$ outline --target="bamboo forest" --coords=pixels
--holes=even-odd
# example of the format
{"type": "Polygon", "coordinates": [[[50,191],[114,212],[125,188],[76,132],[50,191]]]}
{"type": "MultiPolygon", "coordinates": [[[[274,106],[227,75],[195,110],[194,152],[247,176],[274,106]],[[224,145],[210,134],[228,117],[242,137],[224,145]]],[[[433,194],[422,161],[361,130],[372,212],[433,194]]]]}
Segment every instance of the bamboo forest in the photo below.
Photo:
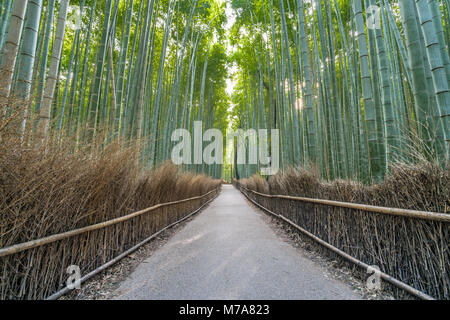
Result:
{"type": "MultiPolygon", "coordinates": [[[[369,265],[376,265],[385,273],[408,284],[406,291],[420,298],[450,299],[449,265],[450,133],[450,0],[0,0],[0,272],[7,280],[0,283],[0,299],[39,299],[53,296],[66,285],[60,281],[70,261],[75,261],[85,275],[157,232],[162,232],[229,192],[235,197],[245,196],[252,203],[317,237],[369,265]],[[239,138],[234,132],[245,132],[244,143],[254,131],[267,141],[267,162],[239,162],[239,138]],[[81,244],[73,243],[65,253],[63,235],[78,230],[81,244]],[[183,133],[183,163],[175,163],[173,153],[179,148],[177,131],[183,133]],[[226,151],[213,150],[215,161],[205,160],[213,141],[226,151]],[[264,167],[276,164],[280,168],[271,174],[264,167]],[[347,226],[369,230],[363,235],[347,226]],[[33,265],[35,255],[47,260],[33,265]],[[84,235],[82,228],[98,228],[84,235]],[[365,213],[364,217],[354,217],[351,212],[365,213]],[[158,212],[148,216],[137,210],[158,212]]],[[[247,148],[243,158],[263,157],[261,149],[247,148]]],[[[394,290],[392,296],[404,297],[394,290]]]]}

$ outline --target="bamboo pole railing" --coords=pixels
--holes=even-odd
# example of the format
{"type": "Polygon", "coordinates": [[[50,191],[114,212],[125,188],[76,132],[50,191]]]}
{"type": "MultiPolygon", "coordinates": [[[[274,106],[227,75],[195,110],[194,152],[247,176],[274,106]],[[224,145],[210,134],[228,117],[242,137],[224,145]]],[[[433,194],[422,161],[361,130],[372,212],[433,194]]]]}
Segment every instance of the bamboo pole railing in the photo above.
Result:
{"type": "Polygon", "coordinates": [[[159,204],[153,206],[130,214],[103,222],[62,233],[53,235],[38,239],[29,241],[22,243],[9,246],[4,248],[0,248],[0,257],[2,257],[18,253],[30,249],[48,244],[84,233],[91,231],[100,229],[129,220],[138,216],[154,211],[159,208],[173,205],[191,201],[204,198],[218,190],[214,189],[203,195],[180,200],[159,204]]]}
{"type": "MultiPolygon", "coordinates": [[[[235,181],[236,186],[244,195],[251,202],[263,210],[289,224],[314,241],[350,262],[358,266],[367,270],[369,265],[350,254],[325,241],[313,233],[300,226],[282,214],[275,212],[256,201],[257,196],[268,199],[280,199],[310,203],[334,207],[344,208],[356,210],[357,214],[371,213],[397,216],[405,218],[419,219],[427,221],[431,223],[450,223],[450,214],[403,209],[392,208],[368,205],[351,203],[329,200],[300,197],[281,195],[274,195],[266,194],[253,190],[249,189],[235,181]],[[256,199],[252,199],[249,194],[254,194],[256,199]]],[[[434,297],[382,271],[378,271],[381,279],[410,294],[421,299],[428,300],[434,300],[434,297]]],[[[328,215],[329,219],[334,215],[328,215]]],[[[276,208],[280,208],[277,204],[276,208]]]]}
{"type": "MultiPolygon", "coordinates": [[[[132,253],[145,244],[154,239],[163,232],[168,229],[186,220],[198,212],[204,207],[214,200],[214,197],[206,202],[197,209],[192,212],[186,216],[165,227],[139,243],[112,259],[106,263],[85,275],[79,280],[80,285],[85,282],[102,271],[108,268],[132,253]]],[[[69,292],[74,289],[67,286],[48,297],[44,300],[56,300],[69,292]]]]}
{"type": "Polygon", "coordinates": [[[401,216],[412,218],[422,219],[435,221],[446,222],[450,222],[450,214],[431,212],[415,210],[394,208],[352,203],[330,200],[301,197],[282,195],[271,195],[262,193],[252,190],[240,185],[240,187],[248,191],[263,197],[270,198],[275,198],[298,201],[319,204],[330,206],[359,210],[361,211],[401,216]]]}
{"type": "Polygon", "coordinates": [[[55,299],[70,291],[67,286],[63,287],[65,266],[72,264],[81,266],[83,277],[79,280],[83,282],[114,264],[157,236],[162,232],[187,219],[199,211],[209,203],[214,200],[220,191],[220,186],[202,195],[180,200],[162,203],[116,218],[95,224],[21,243],[11,245],[0,249],[0,268],[3,272],[0,276],[0,299],[55,299]]]}

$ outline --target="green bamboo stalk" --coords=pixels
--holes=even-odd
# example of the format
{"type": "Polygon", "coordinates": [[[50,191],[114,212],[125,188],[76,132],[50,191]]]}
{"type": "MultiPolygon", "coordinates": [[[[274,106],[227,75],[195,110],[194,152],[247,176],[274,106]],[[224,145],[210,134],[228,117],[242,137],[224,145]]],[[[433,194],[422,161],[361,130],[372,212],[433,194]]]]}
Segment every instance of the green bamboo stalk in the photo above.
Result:
{"type": "MultiPolygon", "coordinates": [[[[426,52],[432,75],[434,92],[438,105],[438,109],[435,113],[438,140],[443,143],[445,140],[445,144],[442,148],[441,155],[444,160],[448,159],[450,152],[450,122],[450,93],[448,85],[448,81],[446,71],[441,54],[441,47],[438,40],[438,33],[432,20],[432,16],[430,8],[425,0],[416,0],[419,20],[421,25],[425,40],[426,52]]],[[[442,28],[442,24],[438,27],[442,28]]]]}
{"type": "Polygon", "coordinates": [[[97,54],[96,63],[96,71],[94,80],[93,91],[90,99],[89,108],[90,115],[89,116],[89,123],[90,139],[94,135],[96,131],[99,111],[100,103],[100,96],[102,80],[102,76],[105,64],[106,59],[107,43],[111,25],[110,21],[113,1],[111,0],[107,0],[105,6],[103,25],[100,42],[97,54]]]}
{"type": "MultiPolygon", "coordinates": [[[[0,106],[6,106],[9,98],[16,61],[19,47],[20,39],[24,22],[26,10],[28,2],[27,0],[15,0],[11,15],[11,19],[6,39],[3,48],[0,70],[1,75],[0,90],[0,106]]],[[[6,113],[6,107],[4,111],[6,113]]]]}
{"type": "Polygon", "coordinates": [[[55,0],[49,0],[48,5],[48,18],[46,22],[44,40],[42,51],[42,57],[40,67],[38,83],[37,90],[37,94],[35,110],[36,113],[39,113],[42,100],[42,95],[45,82],[45,77],[48,60],[48,54],[51,35],[51,32],[53,21],[54,16],[55,0]]]}
{"type": "Polygon", "coordinates": [[[354,0],[353,5],[354,14],[356,21],[356,35],[358,43],[362,89],[364,100],[364,110],[365,120],[367,127],[367,134],[369,146],[369,160],[372,178],[376,181],[380,181],[384,175],[382,164],[382,160],[378,152],[378,146],[376,124],[375,110],[371,86],[371,81],[370,77],[366,35],[365,36],[364,22],[362,14],[361,0],[354,0]]]}
{"type": "Polygon", "coordinates": [[[2,10],[2,12],[0,22],[0,48],[3,48],[4,42],[6,39],[6,34],[7,28],[9,21],[9,16],[10,18],[13,2],[12,0],[8,0],[4,2],[3,12],[2,10]]]}
{"type": "Polygon", "coordinates": [[[37,138],[42,140],[48,138],[49,122],[51,114],[51,107],[55,90],[55,88],[60,68],[59,69],[64,36],[69,0],[62,0],[60,4],[55,35],[55,39],[52,50],[49,73],[48,74],[44,91],[42,104],[40,111],[37,128],[37,138]]]}
{"type": "Polygon", "coordinates": [[[24,103],[23,114],[23,118],[21,130],[21,136],[24,134],[27,121],[31,88],[31,84],[35,55],[37,44],[38,34],[42,5],[42,0],[29,0],[27,10],[26,21],[24,29],[23,42],[19,58],[19,67],[17,71],[17,82],[16,87],[17,95],[24,103]]]}

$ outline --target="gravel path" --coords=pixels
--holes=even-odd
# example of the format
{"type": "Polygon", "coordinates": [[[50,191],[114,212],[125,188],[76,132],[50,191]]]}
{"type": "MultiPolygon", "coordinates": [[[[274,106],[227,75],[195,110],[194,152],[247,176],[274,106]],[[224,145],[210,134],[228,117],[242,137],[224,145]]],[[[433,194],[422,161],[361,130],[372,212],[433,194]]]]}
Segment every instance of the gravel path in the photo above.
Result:
{"type": "Polygon", "coordinates": [[[297,249],[279,238],[247,202],[243,196],[232,186],[224,184],[222,193],[201,213],[171,238],[169,242],[159,249],[136,268],[134,272],[121,284],[116,293],[116,299],[277,299],[360,299],[363,297],[352,291],[350,286],[328,276],[325,268],[307,258],[297,249]]]}

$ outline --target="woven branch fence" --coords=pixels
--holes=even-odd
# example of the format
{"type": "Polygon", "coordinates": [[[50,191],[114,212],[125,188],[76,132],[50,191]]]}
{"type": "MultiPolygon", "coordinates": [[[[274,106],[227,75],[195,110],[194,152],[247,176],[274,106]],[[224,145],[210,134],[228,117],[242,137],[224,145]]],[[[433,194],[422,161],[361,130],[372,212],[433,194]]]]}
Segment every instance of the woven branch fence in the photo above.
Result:
{"type": "Polygon", "coordinates": [[[369,265],[378,266],[381,271],[437,299],[450,299],[450,249],[449,245],[450,233],[450,215],[446,214],[378,207],[352,203],[279,195],[264,194],[244,187],[237,181],[233,181],[237,188],[248,197],[262,206],[275,213],[280,215],[324,241],[357,259],[369,265]]]}
{"type": "Polygon", "coordinates": [[[29,299],[43,299],[65,287],[69,274],[65,272],[69,266],[74,265],[80,266],[81,276],[103,265],[125,251],[152,235],[189,215],[189,214],[217,196],[220,191],[220,187],[200,196],[156,205],[122,217],[60,234],[15,245],[0,249],[0,299],[4,300],[29,299]]]}

